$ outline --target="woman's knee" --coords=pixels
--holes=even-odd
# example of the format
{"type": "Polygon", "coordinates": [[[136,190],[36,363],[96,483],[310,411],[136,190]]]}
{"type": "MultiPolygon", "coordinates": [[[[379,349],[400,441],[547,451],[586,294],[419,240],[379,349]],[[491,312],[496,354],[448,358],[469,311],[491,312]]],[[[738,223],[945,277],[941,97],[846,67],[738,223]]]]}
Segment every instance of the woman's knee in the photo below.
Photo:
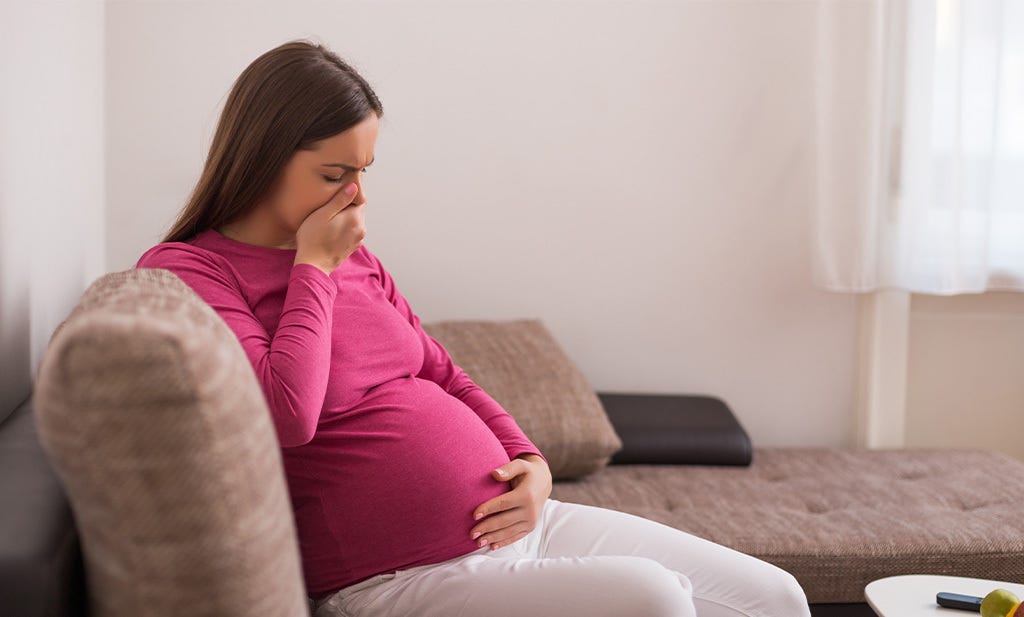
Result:
{"type": "Polygon", "coordinates": [[[810,612],[805,592],[797,580],[791,573],[773,565],[774,575],[773,580],[770,586],[769,596],[771,607],[768,614],[775,615],[784,615],[798,617],[810,616],[810,612]]]}
{"type": "Polygon", "coordinates": [[[692,584],[688,578],[666,567],[654,559],[636,556],[619,556],[621,572],[620,577],[621,587],[625,592],[622,603],[627,612],[618,614],[642,615],[656,617],[692,617],[696,614],[692,597],[692,584]]]}

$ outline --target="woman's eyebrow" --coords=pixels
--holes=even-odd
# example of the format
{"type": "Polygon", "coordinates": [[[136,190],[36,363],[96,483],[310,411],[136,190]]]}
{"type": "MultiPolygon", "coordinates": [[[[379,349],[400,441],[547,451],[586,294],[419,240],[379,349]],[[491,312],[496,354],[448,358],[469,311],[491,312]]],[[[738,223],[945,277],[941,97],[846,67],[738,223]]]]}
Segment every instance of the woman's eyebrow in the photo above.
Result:
{"type": "MultiPolygon", "coordinates": [[[[324,166],[330,166],[339,167],[351,171],[357,171],[360,167],[348,165],[340,163],[325,163],[324,166]]],[[[369,163],[363,167],[368,167],[374,163],[375,159],[375,155],[369,163]]]]}

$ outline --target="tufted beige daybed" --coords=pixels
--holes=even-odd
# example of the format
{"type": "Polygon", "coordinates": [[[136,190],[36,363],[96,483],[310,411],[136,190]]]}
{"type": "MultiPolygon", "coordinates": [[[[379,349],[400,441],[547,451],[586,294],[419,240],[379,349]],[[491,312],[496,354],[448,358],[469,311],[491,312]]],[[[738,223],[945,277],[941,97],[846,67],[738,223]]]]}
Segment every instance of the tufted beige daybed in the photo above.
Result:
{"type": "Polygon", "coordinates": [[[575,482],[556,483],[553,498],[620,509],[668,524],[770,561],[791,572],[803,586],[811,603],[864,603],[863,587],[873,579],[899,574],[930,573],[1024,582],[1024,463],[996,452],[936,450],[870,450],[767,448],[755,450],[751,467],[615,465],[575,482]]]}

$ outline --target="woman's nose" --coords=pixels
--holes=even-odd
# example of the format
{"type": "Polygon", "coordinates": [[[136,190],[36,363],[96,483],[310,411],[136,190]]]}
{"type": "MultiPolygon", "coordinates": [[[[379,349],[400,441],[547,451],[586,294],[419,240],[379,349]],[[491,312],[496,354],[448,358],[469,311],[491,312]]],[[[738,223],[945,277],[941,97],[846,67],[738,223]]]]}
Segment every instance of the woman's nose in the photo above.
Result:
{"type": "Polygon", "coordinates": [[[360,205],[366,203],[366,196],[362,182],[363,181],[358,181],[357,184],[358,189],[356,194],[352,202],[360,205]]]}

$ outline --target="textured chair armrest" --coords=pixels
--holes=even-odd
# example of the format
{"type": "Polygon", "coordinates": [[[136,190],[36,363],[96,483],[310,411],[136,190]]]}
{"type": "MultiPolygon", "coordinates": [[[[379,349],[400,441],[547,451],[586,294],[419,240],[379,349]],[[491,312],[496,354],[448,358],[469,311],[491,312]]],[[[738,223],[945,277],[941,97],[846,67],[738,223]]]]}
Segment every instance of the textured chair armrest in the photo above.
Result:
{"type": "Polygon", "coordinates": [[[82,617],[87,614],[87,600],[80,543],[72,512],[63,488],[44,454],[36,433],[30,397],[0,423],[0,551],[0,614],[24,617],[82,617]]]}
{"type": "Polygon", "coordinates": [[[623,444],[623,448],[612,457],[610,464],[668,464],[749,465],[752,460],[752,445],[748,435],[727,405],[716,397],[698,395],[609,392],[596,392],[623,444]]]}

